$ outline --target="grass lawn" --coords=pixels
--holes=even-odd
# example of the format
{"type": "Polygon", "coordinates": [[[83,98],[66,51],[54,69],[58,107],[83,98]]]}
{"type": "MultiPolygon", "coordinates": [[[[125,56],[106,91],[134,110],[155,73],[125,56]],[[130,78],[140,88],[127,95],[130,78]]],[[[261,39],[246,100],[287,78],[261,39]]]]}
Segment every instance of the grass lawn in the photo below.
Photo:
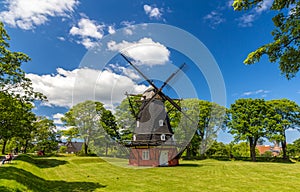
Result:
{"type": "Polygon", "coordinates": [[[133,169],[115,166],[108,163],[97,157],[62,157],[40,158],[29,156],[20,156],[10,164],[6,164],[0,168],[0,191],[95,191],[112,191],[116,192],[123,191],[153,191],[157,192],[174,191],[195,191],[199,192],[204,191],[216,192],[225,191],[231,192],[238,191],[255,191],[259,192],[268,191],[300,191],[300,163],[289,164],[281,163],[257,163],[238,161],[221,161],[213,160],[191,161],[180,161],[181,165],[176,167],[163,167],[144,169],[133,169]]]}

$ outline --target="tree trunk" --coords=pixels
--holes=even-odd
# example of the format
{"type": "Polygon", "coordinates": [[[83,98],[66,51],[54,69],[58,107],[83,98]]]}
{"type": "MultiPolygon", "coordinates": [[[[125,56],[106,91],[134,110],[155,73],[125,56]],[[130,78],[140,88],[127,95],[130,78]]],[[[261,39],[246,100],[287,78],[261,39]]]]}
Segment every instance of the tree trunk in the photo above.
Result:
{"type": "Polygon", "coordinates": [[[105,156],[108,156],[108,143],[106,142],[105,152],[105,156]]]}
{"type": "Polygon", "coordinates": [[[30,141],[26,140],[23,152],[25,155],[27,151],[28,143],[30,141]]]}
{"type": "Polygon", "coordinates": [[[253,138],[249,138],[250,148],[250,152],[251,160],[254,162],[256,162],[256,143],[257,141],[253,138]]]}
{"type": "Polygon", "coordinates": [[[190,159],[191,157],[191,151],[190,147],[191,149],[191,144],[189,143],[186,148],[186,155],[187,159],[190,159]]]}
{"type": "Polygon", "coordinates": [[[284,131],[283,134],[282,134],[284,138],[283,142],[282,140],[281,142],[283,154],[283,159],[287,159],[286,148],[287,144],[286,143],[286,136],[284,131]]]}
{"type": "Polygon", "coordinates": [[[7,142],[7,140],[4,140],[2,148],[2,154],[5,154],[5,150],[7,142]]]}
{"type": "Polygon", "coordinates": [[[85,142],[84,145],[84,152],[86,156],[88,153],[88,146],[85,142]]]}

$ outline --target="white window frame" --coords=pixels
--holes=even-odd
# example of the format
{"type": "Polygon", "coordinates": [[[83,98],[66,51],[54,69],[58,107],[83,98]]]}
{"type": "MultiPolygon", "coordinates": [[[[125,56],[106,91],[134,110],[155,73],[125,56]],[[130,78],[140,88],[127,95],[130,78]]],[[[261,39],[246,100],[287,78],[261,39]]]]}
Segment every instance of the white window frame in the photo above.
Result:
{"type": "Polygon", "coordinates": [[[142,153],[142,160],[149,160],[150,158],[150,151],[148,150],[143,150],[142,153]]]}
{"type": "Polygon", "coordinates": [[[164,124],[164,120],[159,120],[159,126],[163,126],[164,124]]]}

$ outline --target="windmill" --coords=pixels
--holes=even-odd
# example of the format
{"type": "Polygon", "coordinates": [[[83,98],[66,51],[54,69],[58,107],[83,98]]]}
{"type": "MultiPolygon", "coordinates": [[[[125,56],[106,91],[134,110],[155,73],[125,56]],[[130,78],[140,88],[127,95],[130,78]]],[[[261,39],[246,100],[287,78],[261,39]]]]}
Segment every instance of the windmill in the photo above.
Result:
{"type": "Polygon", "coordinates": [[[143,103],[136,114],[128,93],[127,95],[132,112],[136,119],[136,126],[133,132],[132,141],[125,146],[131,148],[129,160],[129,165],[146,166],[171,166],[178,165],[178,152],[176,146],[176,142],[173,137],[174,133],[170,124],[170,120],[165,108],[165,102],[167,101],[178,111],[182,112],[181,107],[171,98],[162,92],[163,88],[182,70],[185,64],[180,67],[173,73],[166,80],[161,87],[158,87],[133,64],[124,53],[120,54],[151,86],[142,94],[141,101],[143,103]]]}

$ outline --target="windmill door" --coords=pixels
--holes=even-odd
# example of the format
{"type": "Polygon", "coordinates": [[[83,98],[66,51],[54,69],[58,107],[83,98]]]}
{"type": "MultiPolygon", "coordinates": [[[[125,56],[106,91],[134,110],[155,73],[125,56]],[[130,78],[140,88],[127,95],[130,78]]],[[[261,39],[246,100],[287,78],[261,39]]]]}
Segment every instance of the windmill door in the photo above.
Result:
{"type": "Polygon", "coordinates": [[[168,166],[168,151],[166,150],[164,150],[160,152],[159,165],[162,166],[168,166]]]}

